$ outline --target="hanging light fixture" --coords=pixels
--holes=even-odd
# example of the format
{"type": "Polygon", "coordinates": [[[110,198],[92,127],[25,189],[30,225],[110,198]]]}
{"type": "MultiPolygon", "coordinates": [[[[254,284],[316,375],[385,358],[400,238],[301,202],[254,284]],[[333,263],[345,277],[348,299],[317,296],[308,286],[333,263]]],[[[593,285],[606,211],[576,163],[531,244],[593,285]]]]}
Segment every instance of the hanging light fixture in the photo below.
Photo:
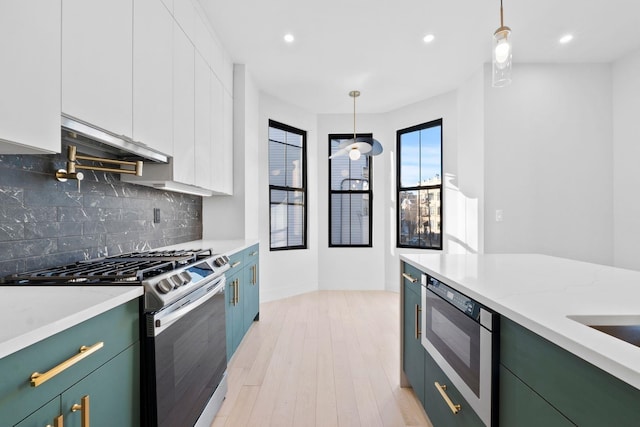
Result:
{"type": "Polygon", "coordinates": [[[493,39],[493,69],[492,86],[497,87],[508,86],[511,82],[512,60],[512,43],[510,38],[511,30],[508,26],[504,26],[503,17],[503,11],[502,0],[500,0],[500,27],[494,32],[493,39]]]}
{"type": "Polygon", "coordinates": [[[356,130],[356,98],[360,96],[360,91],[355,90],[348,93],[353,99],[353,139],[343,140],[338,146],[338,150],[329,157],[330,159],[339,156],[348,154],[349,158],[354,161],[359,159],[363,154],[373,156],[381,154],[383,150],[381,143],[372,137],[357,137],[356,130]]]}

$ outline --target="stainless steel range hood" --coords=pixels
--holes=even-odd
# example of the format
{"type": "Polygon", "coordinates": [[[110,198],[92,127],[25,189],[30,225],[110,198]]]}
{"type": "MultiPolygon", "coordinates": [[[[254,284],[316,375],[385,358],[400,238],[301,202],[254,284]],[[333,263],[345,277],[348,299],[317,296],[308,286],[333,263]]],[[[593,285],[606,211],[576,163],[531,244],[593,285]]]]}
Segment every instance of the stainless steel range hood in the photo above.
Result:
{"type": "Polygon", "coordinates": [[[123,135],[117,135],[73,117],[63,114],[61,118],[62,134],[62,140],[72,145],[76,145],[79,151],[93,156],[102,157],[106,154],[119,159],[135,161],[139,160],[158,163],[168,163],[169,159],[168,156],[128,137],[123,135]]]}

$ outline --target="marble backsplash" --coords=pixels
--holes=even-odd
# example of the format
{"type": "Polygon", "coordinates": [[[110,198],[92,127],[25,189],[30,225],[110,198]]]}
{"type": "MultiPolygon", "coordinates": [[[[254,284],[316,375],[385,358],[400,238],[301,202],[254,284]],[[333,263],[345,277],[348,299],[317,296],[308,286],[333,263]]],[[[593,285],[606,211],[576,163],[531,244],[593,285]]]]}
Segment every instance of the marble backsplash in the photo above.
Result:
{"type": "Polygon", "coordinates": [[[202,235],[202,197],[170,192],[122,182],[117,174],[86,171],[79,191],[75,180],[64,183],[57,181],[54,176],[55,170],[65,167],[65,155],[0,155],[0,277],[14,273],[55,266],[110,255],[153,248],[201,239],[202,235]],[[154,223],[154,208],[160,209],[160,223],[154,223]]]}

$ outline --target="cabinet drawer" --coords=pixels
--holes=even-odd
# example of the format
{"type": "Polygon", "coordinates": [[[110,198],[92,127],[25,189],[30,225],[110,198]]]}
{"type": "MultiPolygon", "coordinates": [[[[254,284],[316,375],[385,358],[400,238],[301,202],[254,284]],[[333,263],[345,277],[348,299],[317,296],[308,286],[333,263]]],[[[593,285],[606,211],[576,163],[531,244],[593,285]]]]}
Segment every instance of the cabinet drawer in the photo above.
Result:
{"type": "Polygon", "coordinates": [[[578,425],[610,426],[638,426],[640,391],[512,321],[502,317],[500,337],[500,363],[574,423],[578,425]]]}
{"type": "Polygon", "coordinates": [[[139,309],[138,300],[133,300],[41,341],[0,360],[0,425],[12,425],[40,407],[121,352],[139,339],[139,309]],[[31,375],[35,372],[46,373],[66,361],[79,354],[80,347],[84,346],[88,347],[103,341],[103,347],[83,358],[36,387],[30,385],[31,375]]]}
{"type": "Polygon", "coordinates": [[[231,268],[228,274],[231,274],[235,272],[240,270],[245,267],[245,250],[240,251],[236,252],[229,255],[230,260],[229,263],[231,268]]]}
{"type": "Polygon", "coordinates": [[[408,289],[420,295],[421,293],[421,277],[422,273],[420,270],[405,262],[403,262],[402,265],[403,283],[407,284],[407,289],[408,289]]]}
{"type": "Polygon", "coordinates": [[[448,378],[428,353],[429,352],[425,352],[425,410],[434,427],[450,427],[454,426],[467,427],[484,427],[485,425],[458,391],[451,383],[448,378]],[[435,382],[446,386],[446,393],[454,404],[460,404],[460,409],[457,415],[453,413],[436,387],[435,382]]]}
{"type": "Polygon", "coordinates": [[[244,250],[245,254],[246,261],[249,265],[249,263],[254,263],[258,260],[259,254],[259,246],[260,245],[256,244],[244,250]]]}

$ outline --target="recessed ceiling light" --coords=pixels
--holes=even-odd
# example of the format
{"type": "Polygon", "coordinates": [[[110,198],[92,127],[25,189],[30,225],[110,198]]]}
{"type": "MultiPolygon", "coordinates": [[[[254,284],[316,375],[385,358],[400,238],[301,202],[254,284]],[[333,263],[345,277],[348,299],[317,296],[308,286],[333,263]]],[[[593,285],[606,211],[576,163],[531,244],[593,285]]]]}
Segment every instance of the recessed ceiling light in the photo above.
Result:
{"type": "Polygon", "coordinates": [[[436,37],[432,34],[427,34],[423,39],[424,42],[427,43],[431,43],[435,38],[436,37]]]}
{"type": "Polygon", "coordinates": [[[289,33],[284,36],[284,41],[288,43],[292,43],[295,39],[293,35],[289,33]]]}
{"type": "Polygon", "coordinates": [[[559,43],[564,44],[566,44],[573,40],[573,35],[571,34],[566,34],[559,39],[559,43]]]}

